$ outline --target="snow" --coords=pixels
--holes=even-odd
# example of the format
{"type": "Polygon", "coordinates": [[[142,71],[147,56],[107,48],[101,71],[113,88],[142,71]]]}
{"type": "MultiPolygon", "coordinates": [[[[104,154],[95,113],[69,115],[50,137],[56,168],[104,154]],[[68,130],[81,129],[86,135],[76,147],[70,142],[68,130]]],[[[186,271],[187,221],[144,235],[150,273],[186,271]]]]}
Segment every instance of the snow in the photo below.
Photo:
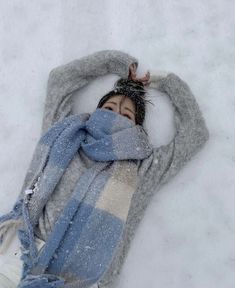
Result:
{"type": "MultiPolygon", "coordinates": [[[[116,288],[146,287],[183,288],[235,288],[235,214],[234,210],[235,198],[234,188],[235,184],[235,90],[234,86],[235,52],[234,12],[235,2],[230,0],[200,0],[196,1],[184,0],[147,0],[143,1],[105,0],[95,1],[63,0],[19,1],[0,1],[0,49],[0,88],[1,94],[0,117],[1,126],[0,139],[0,172],[1,214],[9,212],[19,192],[35,146],[39,136],[46,92],[46,83],[51,69],[79,57],[104,49],[120,49],[140,59],[139,75],[152,70],[172,71],[188,83],[195,95],[210,131],[210,140],[202,150],[180,171],[178,175],[156,193],[148,208],[131,247],[116,288]]],[[[151,140],[156,146],[168,143],[174,135],[173,112],[170,101],[165,96],[151,89],[149,94],[155,106],[149,105],[146,126],[151,140]]],[[[93,111],[100,97],[111,88],[116,76],[110,75],[98,79],[78,93],[79,98],[75,109],[78,113],[93,111]]],[[[0,265],[3,265],[7,255],[0,256],[0,265]]]]}

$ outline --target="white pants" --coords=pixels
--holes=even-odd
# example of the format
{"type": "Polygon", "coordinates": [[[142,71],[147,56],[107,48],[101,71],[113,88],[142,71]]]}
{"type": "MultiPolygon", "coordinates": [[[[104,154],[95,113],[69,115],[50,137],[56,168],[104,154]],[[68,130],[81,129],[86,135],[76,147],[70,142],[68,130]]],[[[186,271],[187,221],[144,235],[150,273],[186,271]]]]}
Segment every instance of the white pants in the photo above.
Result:
{"type": "MultiPolygon", "coordinates": [[[[14,238],[11,243],[6,252],[2,255],[0,255],[2,259],[1,258],[0,279],[0,288],[15,288],[19,284],[21,277],[23,264],[21,258],[20,260],[21,253],[20,248],[20,244],[17,235],[15,235],[14,238]]],[[[45,242],[41,240],[38,238],[36,238],[36,245],[39,250],[44,246],[45,242]]]]}
{"type": "MultiPolygon", "coordinates": [[[[4,255],[0,255],[1,260],[0,265],[0,288],[16,288],[20,281],[22,272],[22,260],[20,259],[21,253],[20,248],[20,244],[17,236],[15,234],[15,236],[7,251],[4,255]]],[[[36,245],[38,250],[40,250],[44,245],[46,243],[38,238],[36,238],[36,245]]],[[[94,284],[91,288],[98,288],[98,284],[94,284]]]]}

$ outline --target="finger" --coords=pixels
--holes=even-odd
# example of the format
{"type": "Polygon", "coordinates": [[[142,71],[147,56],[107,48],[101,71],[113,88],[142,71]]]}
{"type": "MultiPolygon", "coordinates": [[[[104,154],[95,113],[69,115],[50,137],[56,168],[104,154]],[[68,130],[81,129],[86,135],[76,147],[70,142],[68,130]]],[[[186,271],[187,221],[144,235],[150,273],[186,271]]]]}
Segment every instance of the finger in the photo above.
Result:
{"type": "Polygon", "coordinates": [[[147,81],[148,81],[148,79],[145,75],[144,77],[138,79],[138,81],[142,82],[147,81]]]}
{"type": "Polygon", "coordinates": [[[132,79],[133,75],[133,64],[131,64],[129,68],[129,74],[128,78],[131,79],[132,79]]]}
{"type": "Polygon", "coordinates": [[[131,71],[136,72],[137,67],[136,64],[135,65],[134,63],[130,65],[130,67],[131,71]]]}
{"type": "MultiPolygon", "coordinates": [[[[130,70],[131,70],[131,73],[132,75],[136,75],[136,69],[134,68],[134,66],[131,66],[130,70]]],[[[134,65],[134,64],[133,64],[134,65]]]]}
{"type": "Polygon", "coordinates": [[[135,73],[137,69],[137,64],[133,63],[135,64],[133,64],[134,68],[135,73]]]}

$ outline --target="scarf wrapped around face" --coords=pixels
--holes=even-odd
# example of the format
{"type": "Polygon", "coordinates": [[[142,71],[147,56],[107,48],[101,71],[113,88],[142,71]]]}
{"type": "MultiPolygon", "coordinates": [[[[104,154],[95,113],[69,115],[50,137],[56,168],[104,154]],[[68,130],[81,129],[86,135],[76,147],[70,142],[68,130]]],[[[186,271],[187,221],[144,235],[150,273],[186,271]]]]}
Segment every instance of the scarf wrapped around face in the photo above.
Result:
{"type": "Polygon", "coordinates": [[[53,288],[51,287],[86,288],[97,282],[108,268],[114,256],[117,247],[122,239],[122,235],[130,205],[132,196],[138,185],[137,168],[137,162],[149,156],[152,152],[152,148],[142,127],[134,123],[121,115],[104,109],[98,109],[90,115],[85,114],[70,116],[52,126],[42,137],[36,147],[31,166],[33,177],[28,188],[24,199],[20,199],[9,214],[0,217],[0,223],[10,219],[22,217],[24,221],[24,228],[17,231],[22,245],[23,275],[18,288],[43,287],[53,288]],[[38,253],[34,239],[34,228],[37,223],[45,205],[75,154],[82,148],[86,155],[97,162],[85,171],[79,179],[71,196],[68,200],[63,211],[56,222],[44,247],[38,253]],[[32,192],[37,182],[37,192],[32,192]]]}

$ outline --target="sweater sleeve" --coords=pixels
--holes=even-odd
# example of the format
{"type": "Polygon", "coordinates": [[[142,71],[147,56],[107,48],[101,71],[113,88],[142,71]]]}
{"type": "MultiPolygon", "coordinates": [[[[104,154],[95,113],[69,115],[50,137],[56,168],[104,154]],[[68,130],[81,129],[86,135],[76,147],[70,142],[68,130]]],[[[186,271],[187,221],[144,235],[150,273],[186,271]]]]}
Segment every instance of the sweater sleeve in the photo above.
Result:
{"type": "Polygon", "coordinates": [[[54,69],[50,72],[47,88],[47,94],[44,111],[42,129],[42,133],[46,132],[54,123],[70,115],[71,116],[73,103],[72,98],[73,93],[84,86],[97,77],[110,73],[119,75],[120,77],[127,78],[129,74],[129,67],[132,63],[136,63],[138,66],[138,60],[123,52],[115,50],[103,50],[73,61],[65,65],[63,65],[54,69]]]}
{"type": "Polygon", "coordinates": [[[173,73],[169,73],[166,77],[155,77],[151,87],[156,88],[162,92],[166,93],[169,97],[174,107],[174,116],[176,131],[175,137],[168,145],[164,145],[154,149],[152,156],[145,174],[144,181],[147,186],[155,190],[168,181],[200,150],[209,138],[209,132],[206,126],[206,124],[196,100],[189,87],[186,83],[173,73]]]}

